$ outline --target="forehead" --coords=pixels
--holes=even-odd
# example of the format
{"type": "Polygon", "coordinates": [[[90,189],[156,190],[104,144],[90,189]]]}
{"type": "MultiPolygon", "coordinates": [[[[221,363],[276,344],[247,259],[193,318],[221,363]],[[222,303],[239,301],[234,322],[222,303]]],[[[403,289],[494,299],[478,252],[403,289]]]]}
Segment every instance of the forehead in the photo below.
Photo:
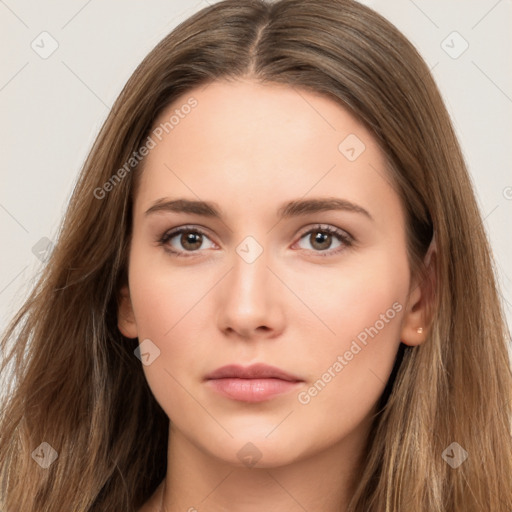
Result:
{"type": "Polygon", "coordinates": [[[273,156],[277,156],[282,150],[293,148],[295,153],[300,152],[301,143],[309,142],[303,149],[308,150],[311,143],[319,144],[321,137],[323,149],[330,147],[337,155],[340,136],[352,134],[358,136],[361,144],[374,145],[373,137],[363,124],[338,103],[323,95],[297,88],[287,84],[265,83],[243,80],[231,81],[216,81],[183,94],[164,110],[154,123],[154,130],[157,134],[164,137],[172,132],[176,152],[188,138],[191,132],[202,132],[202,140],[191,141],[197,146],[200,141],[203,150],[211,146],[219,152],[224,150],[232,154],[241,149],[245,156],[255,151],[267,154],[275,150],[273,156]]]}
{"type": "Polygon", "coordinates": [[[192,198],[210,198],[218,202],[228,201],[246,209],[260,200],[266,207],[275,200],[300,197],[310,194],[349,195],[355,200],[370,202],[376,194],[384,198],[381,189],[391,184],[384,157],[373,136],[357,118],[335,101],[322,95],[281,84],[264,84],[248,81],[219,81],[189,91],[177,99],[162,112],[154,124],[152,136],[156,144],[145,159],[137,202],[139,206],[166,195],[185,195],[192,198]]]}

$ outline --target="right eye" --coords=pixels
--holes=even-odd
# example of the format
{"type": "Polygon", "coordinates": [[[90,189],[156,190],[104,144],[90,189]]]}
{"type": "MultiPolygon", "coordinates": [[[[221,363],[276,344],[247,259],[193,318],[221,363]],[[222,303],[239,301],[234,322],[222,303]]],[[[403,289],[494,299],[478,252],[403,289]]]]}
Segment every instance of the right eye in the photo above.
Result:
{"type": "MultiPolygon", "coordinates": [[[[159,238],[159,244],[163,246],[171,253],[175,254],[177,256],[182,256],[187,257],[194,254],[187,255],[186,253],[198,253],[205,240],[209,240],[214,245],[206,234],[197,228],[183,226],[166,232],[159,238]]],[[[206,248],[212,248],[211,244],[210,246],[206,248]]]]}

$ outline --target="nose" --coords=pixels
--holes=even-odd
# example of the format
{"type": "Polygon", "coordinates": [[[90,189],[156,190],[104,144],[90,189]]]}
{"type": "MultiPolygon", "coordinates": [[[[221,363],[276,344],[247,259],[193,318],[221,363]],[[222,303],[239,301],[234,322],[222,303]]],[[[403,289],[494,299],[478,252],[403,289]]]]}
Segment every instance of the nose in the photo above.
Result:
{"type": "Polygon", "coordinates": [[[285,322],[283,285],[269,268],[269,252],[265,250],[253,261],[247,259],[235,251],[232,260],[232,267],[218,291],[219,295],[218,308],[219,327],[227,336],[243,338],[247,340],[259,338],[272,338],[277,336],[283,331],[285,322]]]}

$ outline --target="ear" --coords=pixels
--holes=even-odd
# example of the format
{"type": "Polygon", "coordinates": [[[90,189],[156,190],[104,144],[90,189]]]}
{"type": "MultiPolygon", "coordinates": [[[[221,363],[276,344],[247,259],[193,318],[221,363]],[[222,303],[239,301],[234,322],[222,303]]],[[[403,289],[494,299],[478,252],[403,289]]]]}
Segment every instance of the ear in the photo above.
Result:
{"type": "Polygon", "coordinates": [[[119,291],[118,310],[117,319],[118,317],[118,329],[127,338],[138,338],[138,333],[134,315],[128,285],[124,285],[119,291]]]}
{"type": "Polygon", "coordinates": [[[411,346],[418,346],[426,340],[430,327],[431,317],[436,285],[436,271],[437,249],[435,238],[434,236],[425,257],[424,262],[427,271],[424,279],[417,278],[412,282],[406,310],[402,324],[401,341],[405,344],[411,346]]]}

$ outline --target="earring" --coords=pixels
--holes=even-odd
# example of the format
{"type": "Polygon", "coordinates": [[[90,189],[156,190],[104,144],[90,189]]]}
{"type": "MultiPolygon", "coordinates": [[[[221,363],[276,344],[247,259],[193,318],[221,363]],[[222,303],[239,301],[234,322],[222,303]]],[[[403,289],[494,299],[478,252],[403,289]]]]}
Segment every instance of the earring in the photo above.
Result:
{"type": "Polygon", "coordinates": [[[423,328],[422,327],[418,327],[420,328],[417,328],[417,333],[420,334],[423,332],[423,328]]]}

